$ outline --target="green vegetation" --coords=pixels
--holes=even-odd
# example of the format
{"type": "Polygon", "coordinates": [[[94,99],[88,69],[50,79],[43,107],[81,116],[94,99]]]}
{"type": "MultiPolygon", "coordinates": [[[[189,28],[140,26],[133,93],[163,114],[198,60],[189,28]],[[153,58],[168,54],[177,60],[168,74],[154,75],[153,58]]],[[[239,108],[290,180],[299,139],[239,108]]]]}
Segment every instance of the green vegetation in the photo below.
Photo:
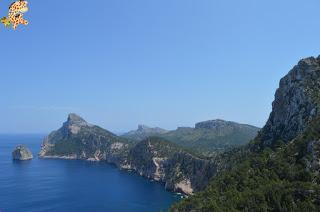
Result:
{"type": "Polygon", "coordinates": [[[233,166],[230,170],[221,173],[216,176],[205,190],[173,206],[170,211],[319,211],[320,207],[320,178],[318,172],[309,167],[311,156],[308,150],[308,145],[310,141],[319,140],[320,136],[320,117],[312,122],[306,132],[288,144],[281,141],[275,141],[271,147],[263,147],[260,141],[255,140],[247,147],[247,151],[239,151],[237,155],[229,156],[241,158],[233,166]]]}
{"type": "Polygon", "coordinates": [[[158,169],[159,177],[163,183],[164,181],[167,189],[175,190],[175,184],[187,178],[192,184],[192,189],[199,191],[205,188],[211,178],[215,173],[215,164],[206,158],[180,146],[165,140],[165,139],[157,137],[150,137],[140,142],[129,151],[128,160],[132,166],[141,173],[148,177],[152,178],[158,169]],[[156,160],[158,165],[156,167],[154,160],[156,160]]]}
{"type": "Polygon", "coordinates": [[[80,132],[78,134],[64,133],[63,129],[53,132],[49,137],[54,144],[54,148],[50,148],[46,154],[46,155],[50,155],[67,156],[74,155],[81,156],[82,153],[85,152],[87,156],[93,156],[97,150],[105,151],[107,150],[111,151],[109,146],[113,143],[118,142],[123,144],[127,146],[127,148],[125,148],[121,151],[128,151],[129,147],[134,145],[134,143],[130,142],[125,139],[118,137],[110,132],[101,128],[97,126],[93,126],[89,128],[87,127],[82,127],[80,132]]]}
{"type": "Polygon", "coordinates": [[[249,128],[243,129],[239,128],[229,129],[218,129],[220,130],[213,129],[191,128],[178,128],[177,130],[161,135],[160,136],[172,142],[185,147],[190,148],[199,153],[206,155],[212,155],[212,152],[218,152],[223,151],[226,149],[247,144],[257,135],[258,128],[249,128]]]}
{"type": "Polygon", "coordinates": [[[187,127],[180,127],[176,130],[171,131],[167,131],[160,128],[152,128],[144,127],[140,126],[137,131],[131,131],[121,136],[132,140],[139,141],[143,140],[149,137],[160,137],[177,144],[182,147],[192,149],[194,153],[200,154],[208,156],[212,156],[227,149],[247,144],[257,135],[259,128],[253,126],[232,122],[221,120],[213,120],[209,121],[201,122],[196,124],[195,128],[187,127]]]}
{"type": "Polygon", "coordinates": [[[198,154],[190,149],[185,148],[159,137],[150,137],[136,144],[130,151],[128,158],[129,161],[133,161],[134,164],[139,164],[139,166],[143,168],[145,167],[154,166],[154,162],[152,161],[153,157],[172,159],[177,156],[175,155],[183,154],[187,155],[188,154],[195,158],[206,160],[207,158],[200,154],[198,154]]]}

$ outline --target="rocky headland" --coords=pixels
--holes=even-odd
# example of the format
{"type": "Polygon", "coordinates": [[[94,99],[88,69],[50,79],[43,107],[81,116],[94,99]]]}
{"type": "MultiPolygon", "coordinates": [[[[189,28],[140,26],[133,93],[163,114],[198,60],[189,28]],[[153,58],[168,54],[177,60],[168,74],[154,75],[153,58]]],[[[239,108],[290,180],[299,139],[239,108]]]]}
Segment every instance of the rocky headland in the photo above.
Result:
{"type": "Polygon", "coordinates": [[[163,183],[168,190],[191,194],[204,188],[215,173],[217,164],[211,160],[204,158],[162,138],[156,137],[149,137],[139,142],[134,141],[119,137],[112,133],[97,126],[88,123],[82,118],[75,114],[70,114],[67,120],[61,128],[49,134],[44,140],[39,156],[41,158],[78,159],[92,161],[104,161],[115,165],[121,169],[132,170],[144,177],[163,183]]]}

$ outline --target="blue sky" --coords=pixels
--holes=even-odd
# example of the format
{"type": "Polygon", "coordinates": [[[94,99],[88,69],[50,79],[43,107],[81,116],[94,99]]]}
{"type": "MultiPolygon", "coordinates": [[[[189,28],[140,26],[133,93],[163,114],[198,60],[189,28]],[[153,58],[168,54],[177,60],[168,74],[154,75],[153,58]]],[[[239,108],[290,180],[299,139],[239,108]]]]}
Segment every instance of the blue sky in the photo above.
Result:
{"type": "MultiPolygon", "coordinates": [[[[270,112],[275,90],[281,77],[285,75],[301,58],[320,54],[319,0],[270,0],[266,1],[246,0],[116,0],[67,1],[57,0],[29,0],[30,11],[24,16],[31,23],[26,27],[19,27],[16,31],[0,28],[1,47],[0,86],[0,133],[45,133],[58,128],[70,112],[76,112],[91,122],[113,131],[124,131],[135,128],[139,123],[171,129],[181,126],[193,126],[195,122],[219,118],[260,126],[264,125],[270,112]]],[[[0,15],[4,16],[11,1],[4,0],[0,1],[0,15]]]]}

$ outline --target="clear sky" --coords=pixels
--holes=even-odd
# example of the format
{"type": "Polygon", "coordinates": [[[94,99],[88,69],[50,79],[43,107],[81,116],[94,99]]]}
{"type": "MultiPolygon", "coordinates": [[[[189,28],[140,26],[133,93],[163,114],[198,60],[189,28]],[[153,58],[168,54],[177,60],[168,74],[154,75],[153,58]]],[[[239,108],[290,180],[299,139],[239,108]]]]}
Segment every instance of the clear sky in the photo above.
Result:
{"type": "MultiPolygon", "coordinates": [[[[281,77],[285,75],[301,58],[320,54],[319,38],[320,34],[319,0],[194,0],[50,0],[29,0],[30,11],[24,16],[30,23],[27,27],[21,26],[15,31],[0,27],[1,48],[0,55],[0,133],[45,133],[58,128],[70,112],[78,113],[90,122],[117,132],[136,128],[140,123],[174,130],[177,126],[193,126],[195,122],[218,118],[261,126],[266,122],[270,112],[275,90],[281,77]]],[[[0,15],[5,16],[10,0],[0,0],[0,15]]]]}

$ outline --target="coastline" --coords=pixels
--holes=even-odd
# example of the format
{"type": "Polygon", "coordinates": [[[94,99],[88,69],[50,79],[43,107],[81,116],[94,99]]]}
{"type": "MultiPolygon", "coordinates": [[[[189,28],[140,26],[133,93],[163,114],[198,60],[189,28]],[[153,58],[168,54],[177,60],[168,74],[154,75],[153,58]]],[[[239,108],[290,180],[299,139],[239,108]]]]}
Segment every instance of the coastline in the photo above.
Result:
{"type": "MultiPolygon", "coordinates": [[[[89,158],[85,159],[79,158],[74,155],[66,156],[60,156],[54,155],[50,156],[38,155],[38,158],[44,160],[48,159],[48,160],[52,159],[63,160],[77,160],[82,161],[93,162],[97,163],[104,162],[110,165],[114,165],[117,169],[128,172],[129,173],[134,173],[152,182],[155,182],[161,184],[164,188],[164,189],[168,191],[176,194],[182,197],[181,198],[181,199],[186,198],[193,195],[194,194],[192,189],[188,188],[184,189],[178,189],[174,186],[168,186],[166,181],[157,178],[153,178],[149,176],[147,176],[135,169],[130,166],[117,164],[113,162],[109,162],[105,160],[97,160],[93,158],[89,158]],[[192,191],[189,193],[184,191],[192,191]]],[[[181,182],[177,183],[181,185],[181,182]]]]}

